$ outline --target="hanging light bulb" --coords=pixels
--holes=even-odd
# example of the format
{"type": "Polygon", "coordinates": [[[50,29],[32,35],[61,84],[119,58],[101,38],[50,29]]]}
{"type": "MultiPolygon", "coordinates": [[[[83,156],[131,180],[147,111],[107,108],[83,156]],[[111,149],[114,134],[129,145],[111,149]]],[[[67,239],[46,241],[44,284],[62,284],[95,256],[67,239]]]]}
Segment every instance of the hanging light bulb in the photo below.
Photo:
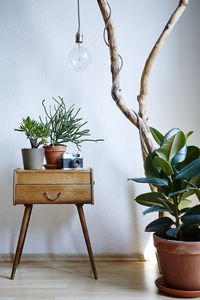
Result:
{"type": "Polygon", "coordinates": [[[76,47],[69,53],[68,58],[68,62],[71,68],[75,71],[80,71],[88,67],[91,61],[91,57],[90,53],[87,48],[86,49],[83,45],[83,36],[81,32],[80,34],[80,9],[79,0],[77,0],[78,14],[78,31],[77,31],[75,39],[76,47]]]}

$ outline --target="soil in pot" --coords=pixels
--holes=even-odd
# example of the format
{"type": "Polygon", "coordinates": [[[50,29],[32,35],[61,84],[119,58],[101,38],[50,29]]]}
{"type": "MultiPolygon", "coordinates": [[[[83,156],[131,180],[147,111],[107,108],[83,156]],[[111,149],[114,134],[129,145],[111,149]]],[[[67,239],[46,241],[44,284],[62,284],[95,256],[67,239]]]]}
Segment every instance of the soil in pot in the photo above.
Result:
{"type": "Polygon", "coordinates": [[[160,237],[154,234],[154,245],[156,248],[165,286],[177,290],[200,291],[200,241],[190,242],[184,241],[168,240],[160,237]]]}
{"type": "Polygon", "coordinates": [[[61,154],[63,154],[66,150],[66,146],[57,145],[53,146],[49,145],[47,146],[43,146],[43,147],[45,150],[45,157],[47,165],[53,165],[58,167],[56,168],[60,168],[61,162],[61,154]]]}
{"type": "Polygon", "coordinates": [[[31,148],[33,149],[22,149],[22,155],[23,159],[24,169],[42,169],[43,165],[44,157],[44,149],[38,149],[31,148]]]}

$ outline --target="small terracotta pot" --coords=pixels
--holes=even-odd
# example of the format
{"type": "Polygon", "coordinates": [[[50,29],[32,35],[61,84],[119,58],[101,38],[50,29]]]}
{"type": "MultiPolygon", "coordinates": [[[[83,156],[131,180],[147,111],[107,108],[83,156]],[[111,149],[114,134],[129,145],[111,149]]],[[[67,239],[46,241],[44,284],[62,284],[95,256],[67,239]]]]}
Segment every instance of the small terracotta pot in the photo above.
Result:
{"type": "Polygon", "coordinates": [[[158,236],[154,233],[154,246],[156,247],[160,266],[165,284],[167,287],[179,290],[184,290],[193,291],[200,290],[200,242],[192,242],[169,240],[165,239],[158,236]]]}
{"type": "Polygon", "coordinates": [[[57,165],[57,168],[60,168],[61,162],[61,154],[63,154],[66,150],[66,146],[59,146],[61,145],[53,146],[49,145],[47,146],[43,146],[43,147],[45,150],[45,158],[48,166],[49,165],[57,165]]]}

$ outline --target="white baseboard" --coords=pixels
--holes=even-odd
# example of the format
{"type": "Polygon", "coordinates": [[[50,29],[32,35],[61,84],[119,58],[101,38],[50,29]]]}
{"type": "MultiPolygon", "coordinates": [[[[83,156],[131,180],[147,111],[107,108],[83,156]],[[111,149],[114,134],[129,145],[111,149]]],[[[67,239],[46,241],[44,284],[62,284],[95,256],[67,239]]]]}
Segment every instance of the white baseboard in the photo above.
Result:
{"type": "MultiPolygon", "coordinates": [[[[88,255],[86,254],[75,254],[71,255],[61,254],[23,254],[21,258],[21,261],[88,261],[89,259],[88,255]]],[[[145,261],[144,255],[142,254],[95,254],[94,257],[95,261],[134,261],[138,262],[145,261]]],[[[13,261],[14,257],[14,254],[0,254],[0,261],[13,261]]]]}

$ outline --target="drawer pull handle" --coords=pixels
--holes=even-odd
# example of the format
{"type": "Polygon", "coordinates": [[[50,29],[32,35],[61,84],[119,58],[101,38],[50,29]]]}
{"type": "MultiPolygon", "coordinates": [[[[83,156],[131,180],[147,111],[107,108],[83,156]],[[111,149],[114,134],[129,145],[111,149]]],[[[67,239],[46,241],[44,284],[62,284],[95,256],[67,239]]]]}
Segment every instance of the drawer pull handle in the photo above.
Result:
{"type": "Polygon", "coordinates": [[[46,193],[45,191],[44,195],[48,200],[55,201],[59,199],[62,194],[62,192],[59,192],[55,198],[50,197],[47,191],[46,193]]]}

